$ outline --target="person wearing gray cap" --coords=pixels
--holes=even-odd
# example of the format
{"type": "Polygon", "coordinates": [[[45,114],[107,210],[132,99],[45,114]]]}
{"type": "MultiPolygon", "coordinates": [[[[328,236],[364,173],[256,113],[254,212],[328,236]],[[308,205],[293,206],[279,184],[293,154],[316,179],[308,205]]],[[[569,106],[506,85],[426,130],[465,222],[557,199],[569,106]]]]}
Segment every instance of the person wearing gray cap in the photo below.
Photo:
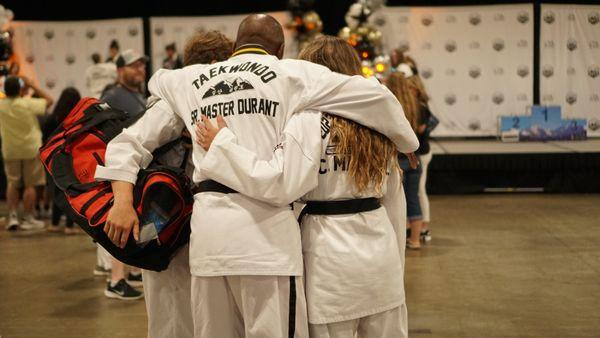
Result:
{"type": "MultiPolygon", "coordinates": [[[[117,83],[111,87],[105,89],[100,99],[113,107],[124,111],[130,116],[136,116],[144,113],[146,106],[146,99],[143,93],[143,88],[146,75],[146,65],[148,57],[130,49],[124,51],[117,57],[116,62],[118,77],[117,83]]],[[[112,257],[111,281],[108,284],[104,294],[108,297],[124,300],[138,299],[143,297],[143,293],[132,288],[131,286],[141,286],[142,282],[141,272],[139,270],[130,272],[125,281],[125,265],[112,257]]]]}
{"type": "Polygon", "coordinates": [[[122,52],[117,59],[116,62],[118,77],[117,83],[113,86],[105,89],[100,99],[106,102],[113,107],[124,111],[131,116],[135,116],[140,114],[145,110],[146,104],[146,100],[143,93],[143,88],[146,76],[146,64],[149,58],[131,49],[129,49],[122,52]]]}

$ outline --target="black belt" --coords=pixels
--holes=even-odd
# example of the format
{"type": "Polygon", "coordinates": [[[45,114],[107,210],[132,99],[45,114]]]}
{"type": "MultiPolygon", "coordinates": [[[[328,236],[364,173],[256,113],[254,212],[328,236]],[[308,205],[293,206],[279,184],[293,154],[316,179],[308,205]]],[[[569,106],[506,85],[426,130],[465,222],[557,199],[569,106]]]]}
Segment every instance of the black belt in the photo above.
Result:
{"type": "Polygon", "coordinates": [[[227,194],[234,193],[238,193],[238,192],[224,185],[213,180],[203,180],[205,181],[201,181],[193,190],[193,193],[196,194],[202,192],[217,192],[227,194]]]}
{"type": "Polygon", "coordinates": [[[379,199],[375,198],[364,198],[362,199],[357,199],[334,201],[309,201],[302,210],[298,218],[298,222],[301,223],[302,218],[307,214],[314,215],[334,215],[351,214],[375,210],[381,207],[379,199]]]}

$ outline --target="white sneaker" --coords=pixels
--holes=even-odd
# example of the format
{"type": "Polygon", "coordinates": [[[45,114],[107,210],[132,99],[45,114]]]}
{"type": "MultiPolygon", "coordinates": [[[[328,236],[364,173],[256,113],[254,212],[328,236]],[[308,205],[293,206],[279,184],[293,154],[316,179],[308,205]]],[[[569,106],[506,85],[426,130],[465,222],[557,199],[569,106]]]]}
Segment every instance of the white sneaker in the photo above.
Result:
{"type": "Polygon", "coordinates": [[[6,227],[7,230],[10,231],[14,231],[18,229],[19,227],[19,220],[17,215],[15,214],[10,214],[9,217],[6,227]]]}
{"type": "Polygon", "coordinates": [[[26,216],[25,216],[22,223],[21,222],[20,228],[24,230],[34,230],[43,229],[45,226],[43,221],[37,220],[31,214],[26,216]]]}

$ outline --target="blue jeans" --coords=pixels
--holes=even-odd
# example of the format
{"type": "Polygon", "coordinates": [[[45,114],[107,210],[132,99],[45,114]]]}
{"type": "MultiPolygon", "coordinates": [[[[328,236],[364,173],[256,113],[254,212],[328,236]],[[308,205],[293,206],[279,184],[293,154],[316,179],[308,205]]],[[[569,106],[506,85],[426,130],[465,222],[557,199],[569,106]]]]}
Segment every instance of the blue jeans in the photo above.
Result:
{"type": "Polygon", "coordinates": [[[408,160],[404,157],[399,159],[400,168],[403,170],[403,183],[407,206],[407,217],[409,221],[418,220],[423,219],[419,198],[419,183],[422,172],[421,164],[415,169],[412,169],[408,160]]]}

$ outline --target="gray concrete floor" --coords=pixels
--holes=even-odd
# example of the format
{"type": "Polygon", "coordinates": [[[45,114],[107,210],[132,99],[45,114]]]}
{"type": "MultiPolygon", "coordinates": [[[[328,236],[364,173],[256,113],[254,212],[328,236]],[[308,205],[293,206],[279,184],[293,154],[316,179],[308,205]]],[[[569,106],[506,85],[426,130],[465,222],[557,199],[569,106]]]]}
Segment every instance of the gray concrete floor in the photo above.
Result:
{"type": "MultiPolygon", "coordinates": [[[[406,282],[411,337],[600,337],[600,208],[600,195],[475,195],[471,196],[435,196],[431,197],[433,217],[433,242],[421,250],[407,252],[406,282]]],[[[91,275],[95,261],[95,248],[85,235],[68,236],[38,232],[14,234],[0,229],[0,337],[145,337],[146,319],[143,301],[123,302],[106,299],[102,293],[106,282],[91,275]]]]}

